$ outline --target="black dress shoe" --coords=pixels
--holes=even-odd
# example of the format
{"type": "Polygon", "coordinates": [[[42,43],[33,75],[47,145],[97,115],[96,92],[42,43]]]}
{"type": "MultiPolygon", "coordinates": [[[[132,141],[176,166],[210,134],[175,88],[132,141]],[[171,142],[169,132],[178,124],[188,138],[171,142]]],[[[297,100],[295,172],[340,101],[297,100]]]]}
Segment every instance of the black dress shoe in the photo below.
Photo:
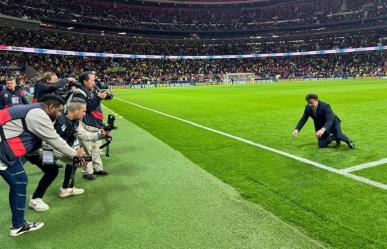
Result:
{"type": "Polygon", "coordinates": [[[336,140],[336,145],[335,146],[336,148],[340,147],[341,143],[341,141],[340,140],[336,140]]]}
{"type": "Polygon", "coordinates": [[[356,146],[355,145],[353,141],[352,140],[348,140],[348,142],[347,143],[349,148],[351,149],[355,149],[356,146]]]}
{"type": "Polygon", "coordinates": [[[83,178],[87,179],[88,180],[95,180],[96,179],[96,175],[92,174],[86,174],[82,176],[84,177],[83,178]]]}
{"type": "Polygon", "coordinates": [[[101,171],[94,171],[94,175],[104,176],[108,175],[108,172],[104,170],[99,170],[101,171]]]}

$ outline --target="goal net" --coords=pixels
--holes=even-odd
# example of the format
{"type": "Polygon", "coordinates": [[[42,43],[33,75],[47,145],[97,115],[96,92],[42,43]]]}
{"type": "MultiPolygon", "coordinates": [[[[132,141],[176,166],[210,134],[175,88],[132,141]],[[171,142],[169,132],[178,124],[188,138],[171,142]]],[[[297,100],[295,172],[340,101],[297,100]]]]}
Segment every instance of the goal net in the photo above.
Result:
{"type": "Polygon", "coordinates": [[[253,73],[227,73],[229,74],[225,74],[224,80],[225,84],[243,84],[254,83],[255,78],[255,74],[253,73]]]}

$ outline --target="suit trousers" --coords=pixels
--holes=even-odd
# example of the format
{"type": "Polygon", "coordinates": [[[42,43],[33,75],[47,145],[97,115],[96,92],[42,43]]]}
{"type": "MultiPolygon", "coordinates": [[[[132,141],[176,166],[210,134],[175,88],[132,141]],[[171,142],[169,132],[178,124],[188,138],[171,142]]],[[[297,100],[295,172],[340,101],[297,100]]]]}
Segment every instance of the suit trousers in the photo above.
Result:
{"type": "Polygon", "coordinates": [[[335,140],[337,142],[343,141],[347,143],[348,143],[349,139],[346,135],[342,133],[340,122],[338,122],[334,124],[334,125],[330,130],[325,132],[323,136],[320,138],[318,138],[318,145],[320,148],[324,148],[328,146],[331,142],[335,140]]]}

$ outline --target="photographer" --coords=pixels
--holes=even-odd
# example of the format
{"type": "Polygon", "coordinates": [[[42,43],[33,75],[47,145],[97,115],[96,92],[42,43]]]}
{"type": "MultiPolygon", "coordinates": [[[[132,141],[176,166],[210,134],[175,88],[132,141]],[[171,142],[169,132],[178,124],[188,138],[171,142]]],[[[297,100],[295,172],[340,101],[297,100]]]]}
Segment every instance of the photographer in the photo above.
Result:
{"type": "MultiPolygon", "coordinates": [[[[79,122],[85,115],[86,108],[86,104],[84,100],[75,97],[67,106],[66,110],[56,121],[54,125],[56,131],[67,143],[67,144],[75,149],[79,148],[76,143],[76,136],[78,132],[79,122]]],[[[43,177],[40,180],[36,189],[30,199],[29,203],[29,207],[37,211],[47,211],[50,207],[42,200],[45,193],[48,188],[58,175],[58,168],[55,160],[51,163],[47,164],[43,163],[41,154],[27,155],[26,159],[33,164],[37,165],[44,173],[43,177]]],[[[59,196],[64,197],[81,194],[85,191],[82,189],[78,189],[74,187],[74,176],[77,166],[81,166],[87,164],[82,161],[79,163],[70,162],[66,163],[65,175],[63,184],[59,191],[59,196]]],[[[64,156],[54,149],[55,158],[61,158],[64,156]]],[[[96,139],[94,138],[86,138],[89,139],[96,139]]]]}
{"type": "MultiPolygon", "coordinates": [[[[86,114],[81,123],[81,127],[92,136],[98,136],[102,132],[104,125],[102,109],[100,100],[111,99],[113,95],[99,91],[95,84],[95,72],[87,71],[82,74],[79,79],[80,84],[79,88],[74,91],[72,98],[76,97],[84,99],[86,102],[86,114]]],[[[101,158],[101,152],[100,147],[102,144],[101,140],[95,141],[86,140],[82,137],[79,137],[80,143],[92,157],[92,161],[87,164],[83,171],[83,178],[90,180],[95,180],[97,175],[103,176],[108,175],[108,172],[103,169],[103,164],[101,158]]],[[[109,130],[106,134],[109,138],[111,135],[109,130]]]]}
{"type": "MultiPolygon", "coordinates": [[[[107,133],[102,130],[100,134],[95,135],[88,132],[83,129],[80,125],[80,121],[86,114],[86,103],[83,99],[75,97],[68,103],[66,112],[59,117],[56,122],[54,126],[57,132],[68,144],[74,148],[79,146],[77,139],[81,138],[84,142],[85,141],[95,142],[106,137],[107,133]]],[[[82,189],[78,189],[74,187],[74,176],[77,169],[78,164],[74,163],[68,163],[66,164],[64,180],[62,186],[59,191],[59,196],[64,197],[81,194],[85,191],[82,189]]]]}
{"type": "Polygon", "coordinates": [[[40,101],[40,98],[46,94],[53,94],[60,95],[59,90],[66,87],[71,84],[75,84],[77,83],[75,79],[71,77],[66,79],[58,80],[58,79],[57,75],[53,72],[45,72],[42,77],[37,83],[35,86],[34,95],[32,102],[34,103],[40,101]]]}
{"type": "Polygon", "coordinates": [[[0,109],[8,108],[8,107],[21,104],[29,104],[24,94],[24,91],[19,88],[16,87],[16,80],[13,78],[8,78],[4,81],[6,81],[6,87],[0,94],[0,109]]]}
{"type": "Polygon", "coordinates": [[[63,154],[67,158],[81,157],[85,154],[83,149],[75,150],[68,145],[55,131],[53,123],[60,115],[63,111],[64,102],[60,97],[53,95],[47,95],[42,98],[41,103],[26,105],[19,105],[5,109],[0,111],[0,118],[3,120],[0,131],[2,139],[0,145],[0,174],[10,187],[9,202],[12,213],[12,226],[10,229],[10,236],[16,236],[40,229],[44,224],[40,222],[36,223],[28,222],[24,219],[25,206],[26,202],[27,176],[24,170],[21,158],[27,154],[36,150],[40,147],[43,141],[63,154]]]}

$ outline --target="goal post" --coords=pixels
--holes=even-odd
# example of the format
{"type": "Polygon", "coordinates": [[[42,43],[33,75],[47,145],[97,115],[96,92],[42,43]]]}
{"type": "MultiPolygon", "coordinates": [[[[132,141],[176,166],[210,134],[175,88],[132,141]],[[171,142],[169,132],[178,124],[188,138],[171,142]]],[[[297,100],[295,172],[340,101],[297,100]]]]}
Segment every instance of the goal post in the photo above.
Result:
{"type": "Polygon", "coordinates": [[[226,84],[245,84],[254,83],[255,81],[255,74],[253,73],[227,73],[226,75],[225,73],[224,82],[226,84]]]}

